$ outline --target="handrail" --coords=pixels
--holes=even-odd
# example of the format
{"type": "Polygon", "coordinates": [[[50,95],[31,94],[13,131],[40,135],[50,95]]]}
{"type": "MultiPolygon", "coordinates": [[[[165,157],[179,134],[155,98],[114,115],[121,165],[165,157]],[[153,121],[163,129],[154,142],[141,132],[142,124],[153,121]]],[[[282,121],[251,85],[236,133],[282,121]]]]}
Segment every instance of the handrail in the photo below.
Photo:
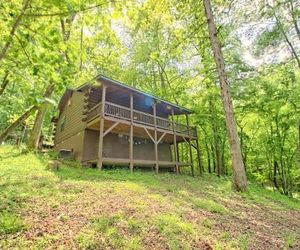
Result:
{"type": "Polygon", "coordinates": [[[130,108],[116,104],[111,102],[105,101],[105,104],[107,104],[118,107],[122,109],[126,109],[126,110],[130,111],[130,108]]]}
{"type": "MultiPolygon", "coordinates": [[[[106,115],[127,120],[131,120],[131,110],[130,108],[113,103],[109,102],[105,102],[104,113],[106,115]]],[[[133,122],[147,125],[154,126],[154,115],[133,109],[133,122]]],[[[174,128],[175,132],[182,134],[189,134],[196,137],[196,132],[194,127],[187,128],[189,127],[187,125],[176,122],[174,122],[174,128]]],[[[158,128],[170,131],[172,131],[172,121],[169,120],[162,117],[156,116],[156,123],[158,128]]],[[[89,110],[87,115],[90,120],[92,119],[97,115],[91,115],[96,111],[94,110],[98,108],[102,105],[102,101],[89,110]]],[[[99,116],[101,112],[99,109],[99,116]]]]}
{"type": "Polygon", "coordinates": [[[101,102],[97,104],[90,109],[88,110],[88,114],[89,113],[98,107],[101,106],[102,102],[101,102]]]}

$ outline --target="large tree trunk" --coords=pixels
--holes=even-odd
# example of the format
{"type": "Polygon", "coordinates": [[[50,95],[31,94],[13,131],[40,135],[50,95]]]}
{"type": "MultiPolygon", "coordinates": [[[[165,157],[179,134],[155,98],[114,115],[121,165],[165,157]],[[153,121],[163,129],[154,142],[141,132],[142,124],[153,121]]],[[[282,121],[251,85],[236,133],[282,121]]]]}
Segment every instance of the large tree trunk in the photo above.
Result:
{"type": "MultiPolygon", "coordinates": [[[[49,103],[45,100],[44,102],[39,108],[38,113],[37,113],[33,128],[31,132],[31,134],[28,140],[28,148],[31,149],[37,149],[38,147],[42,129],[43,124],[46,113],[49,103]]],[[[47,98],[50,98],[54,90],[55,85],[54,84],[50,84],[46,90],[44,96],[45,99],[47,98]]]]}
{"type": "Polygon", "coordinates": [[[216,25],[215,24],[210,0],[203,0],[208,26],[209,33],[215,60],[217,67],[220,82],[222,98],[223,103],[225,112],[226,123],[228,132],[232,157],[233,171],[233,183],[236,190],[241,191],[245,191],[247,187],[247,179],[242,157],[240,146],[239,137],[237,131],[236,121],[235,120],[233,106],[231,98],[230,89],[227,78],[225,70],[225,64],[220,42],[217,35],[216,25]]]}
{"type": "Polygon", "coordinates": [[[33,112],[37,110],[37,106],[33,106],[29,109],[23,114],[13,123],[3,131],[0,135],[0,145],[1,145],[10,133],[14,131],[17,127],[25,121],[33,112]]]}
{"type": "Polygon", "coordinates": [[[29,8],[31,1],[32,0],[25,0],[25,1],[20,14],[17,17],[10,32],[8,39],[2,49],[0,53],[0,62],[4,59],[10,47],[16,32],[19,26],[24,15],[26,10],[29,8]]]}

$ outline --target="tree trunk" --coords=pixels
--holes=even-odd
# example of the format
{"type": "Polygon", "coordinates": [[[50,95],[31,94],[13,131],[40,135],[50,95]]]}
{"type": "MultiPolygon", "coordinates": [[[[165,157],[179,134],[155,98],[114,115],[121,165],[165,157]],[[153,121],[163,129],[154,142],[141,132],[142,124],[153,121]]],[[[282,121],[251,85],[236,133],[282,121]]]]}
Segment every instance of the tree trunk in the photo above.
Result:
{"type": "Polygon", "coordinates": [[[11,132],[12,132],[21,124],[35,111],[37,110],[37,106],[33,106],[29,109],[22,115],[13,123],[3,131],[0,135],[0,146],[11,132]]]}
{"type": "Polygon", "coordinates": [[[212,157],[213,169],[213,173],[216,173],[216,159],[215,150],[213,145],[211,142],[211,153],[212,157]]]}
{"type": "Polygon", "coordinates": [[[289,39],[280,20],[274,12],[274,16],[277,24],[280,30],[284,37],[286,42],[288,45],[290,49],[292,54],[296,60],[297,62],[298,67],[300,68],[300,59],[292,43],[289,39]]]}
{"type": "Polygon", "coordinates": [[[230,89],[227,78],[225,70],[225,64],[223,56],[219,39],[217,35],[216,25],[215,24],[210,0],[203,0],[208,26],[209,33],[215,60],[217,67],[220,83],[222,98],[225,114],[226,122],[230,144],[231,152],[232,156],[233,172],[233,182],[234,186],[237,191],[245,191],[247,188],[247,179],[242,157],[240,146],[239,137],[237,131],[236,121],[235,120],[233,106],[231,98],[230,89]]]}
{"type": "Polygon", "coordinates": [[[9,82],[8,75],[9,77],[9,74],[7,70],[6,72],[2,82],[0,90],[0,96],[2,95],[7,86],[9,82]]]}
{"type": "Polygon", "coordinates": [[[207,161],[208,173],[209,173],[213,172],[211,170],[211,163],[210,150],[206,141],[205,139],[205,146],[207,154],[207,161]]]}
{"type": "Polygon", "coordinates": [[[300,122],[299,120],[298,127],[298,160],[300,163],[300,122]]]}
{"type": "Polygon", "coordinates": [[[10,32],[8,39],[5,44],[0,53],[0,62],[4,59],[10,47],[13,40],[13,38],[19,26],[24,15],[26,10],[29,8],[31,1],[32,0],[25,0],[25,1],[20,14],[17,17],[10,32]]]}
{"type": "Polygon", "coordinates": [[[273,180],[274,186],[278,191],[279,189],[279,187],[277,181],[277,172],[279,167],[278,166],[278,162],[276,161],[274,161],[274,167],[273,180]]]}
{"type": "MultiPolygon", "coordinates": [[[[31,149],[37,149],[38,147],[42,129],[43,124],[46,113],[49,103],[45,100],[44,102],[39,108],[38,113],[37,113],[33,128],[32,129],[31,134],[28,140],[28,148],[31,149]]],[[[47,98],[50,98],[54,90],[55,85],[54,84],[50,84],[46,90],[44,96],[45,99],[47,98]]]]}
{"type": "Polygon", "coordinates": [[[217,120],[216,113],[216,109],[214,105],[212,100],[209,100],[209,108],[211,115],[211,119],[213,132],[214,142],[214,146],[216,158],[216,163],[217,175],[220,176],[224,174],[224,170],[222,156],[221,148],[220,143],[221,145],[220,138],[220,134],[218,125],[217,120]]]}
{"type": "Polygon", "coordinates": [[[299,40],[300,40],[300,29],[298,23],[297,17],[295,13],[293,2],[293,0],[289,0],[289,2],[291,13],[292,19],[294,26],[297,35],[299,40]]]}

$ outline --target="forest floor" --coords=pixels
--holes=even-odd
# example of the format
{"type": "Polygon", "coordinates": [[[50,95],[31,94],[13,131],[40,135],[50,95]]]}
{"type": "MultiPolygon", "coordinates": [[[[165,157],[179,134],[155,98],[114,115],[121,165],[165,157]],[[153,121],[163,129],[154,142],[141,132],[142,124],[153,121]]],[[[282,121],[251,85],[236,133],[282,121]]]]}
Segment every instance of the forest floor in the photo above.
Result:
{"type": "Polygon", "coordinates": [[[241,194],[232,191],[230,180],[207,175],[202,178],[164,173],[157,175],[151,172],[136,172],[132,174],[126,170],[109,170],[101,171],[81,168],[74,163],[64,165],[57,171],[46,169],[49,157],[38,154],[24,153],[14,147],[0,147],[0,249],[149,249],[153,250],[164,249],[300,249],[300,202],[250,183],[248,192],[241,194]]]}

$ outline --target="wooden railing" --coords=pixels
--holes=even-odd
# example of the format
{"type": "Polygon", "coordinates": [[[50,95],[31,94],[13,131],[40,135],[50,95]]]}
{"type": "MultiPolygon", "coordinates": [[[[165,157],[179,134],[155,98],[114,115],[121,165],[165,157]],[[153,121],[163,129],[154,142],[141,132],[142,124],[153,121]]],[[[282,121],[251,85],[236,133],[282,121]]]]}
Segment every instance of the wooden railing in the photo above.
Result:
{"type": "Polygon", "coordinates": [[[86,118],[87,116],[87,121],[91,121],[93,119],[99,116],[100,116],[102,107],[102,103],[98,103],[98,104],[91,108],[88,112],[86,118]]]}
{"type": "Polygon", "coordinates": [[[104,111],[105,115],[107,115],[116,118],[121,118],[121,119],[130,121],[131,119],[131,113],[129,108],[115,104],[107,102],[105,102],[105,106],[104,111]]]}
{"type": "MultiPolygon", "coordinates": [[[[104,113],[105,116],[109,116],[111,117],[128,121],[131,121],[131,112],[130,108],[129,108],[109,102],[105,102],[104,113]]],[[[153,127],[154,125],[154,116],[150,114],[141,111],[133,110],[133,123],[141,124],[153,127]]],[[[180,123],[174,122],[174,131],[179,134],[188,135],[196,137],[197,136],[195,128],[193,127],[188,128],[188,126],[180,123]]],[[[173,131],[172,121],[161,117],[156,117],[156,124],[157,128],[170,131],[173,131]]],[[[88,111],[87,116],[87,121],[90,121],[99,116],[100,116],[102,108],[102,103],[99,103],[88,111]]]]}

